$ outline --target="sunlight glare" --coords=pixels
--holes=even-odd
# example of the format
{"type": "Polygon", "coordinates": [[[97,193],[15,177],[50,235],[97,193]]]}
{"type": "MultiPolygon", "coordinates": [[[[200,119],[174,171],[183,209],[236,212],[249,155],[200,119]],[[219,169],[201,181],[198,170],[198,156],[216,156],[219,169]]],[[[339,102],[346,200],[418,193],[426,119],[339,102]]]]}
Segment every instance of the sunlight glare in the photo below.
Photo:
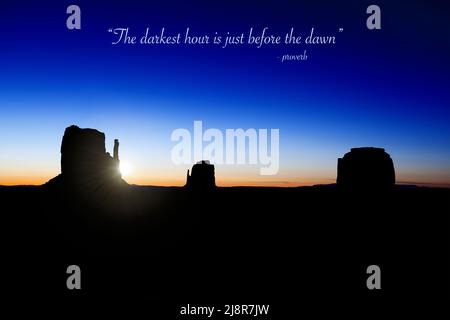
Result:
{"type": "Polygon", "coordinates": [[[125,161],[121,161],[120,164],[119,168],[122,175],[123,176],[128,176],[132,171],[132,167],[130,163],[125,161]]]}

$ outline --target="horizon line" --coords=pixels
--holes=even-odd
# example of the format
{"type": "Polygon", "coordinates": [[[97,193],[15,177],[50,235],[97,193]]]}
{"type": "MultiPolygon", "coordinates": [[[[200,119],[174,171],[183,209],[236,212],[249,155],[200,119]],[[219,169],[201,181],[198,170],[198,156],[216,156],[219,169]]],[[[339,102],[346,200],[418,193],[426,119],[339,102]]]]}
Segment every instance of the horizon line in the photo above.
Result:
{"type": "MultiPolygon", "coordinates": [[[[293,188],[308,187],[323,186],[336,185],[335,179],[334,182],[330,183],[302,184],[292,182],[268,184],[270,183],[252,184],[235,184],[231,183],[223,184],[217,184],[217,188],[237,188],[241,187],[256,188],[293,188]]],[[[395,186],[412,186],[434,188],[439,188],[450,189],[450,183],[417,182],[411,181],[400,181],[395,183],[395,186]]],[[[126,183],[131,186],[144,187],[150,187],[173,188],[183,188],[186,184],[161,184],[142,184],[130,183],[126,183]]],[[[39,184],[38,183],[10,184],[0,184],[0,187],[37,187],[44,186],[47,181],[39,184]]]]}

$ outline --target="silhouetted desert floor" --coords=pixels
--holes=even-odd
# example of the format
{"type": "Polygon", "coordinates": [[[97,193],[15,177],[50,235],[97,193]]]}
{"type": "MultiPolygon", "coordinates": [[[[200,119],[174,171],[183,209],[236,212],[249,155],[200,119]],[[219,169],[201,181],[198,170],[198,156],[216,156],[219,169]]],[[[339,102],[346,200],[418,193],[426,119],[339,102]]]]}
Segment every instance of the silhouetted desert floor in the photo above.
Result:
{"type": "Polygon", "coordinates": [[[175,304],[200,302],[279,303],[278,312],[294,311],[300,301],[310,307],[318,302],[347,303],[408,303],[447,300],[449,292],[449,190],[412,187],[397,187],[393,190],[381,192],[362,191],[358,192],[342,191],[332,185],[300,188],[220,188],[207,192],[197,192],[181,188],[148,187],[130,186],[83,196],[44,187],[0,187],[3,221],[3,230],[6,258],[3,263],[8,271],[6,278],[13,292],[23,295],[38,293],[39,297],[69,297],[75,295],[94,299],[98,297],[146,297],[175,304]],[[72,264],[80,265],[82,272],[82,290],[78,292],[66,290],[66,267],[72,264]],[[382,291],[369,291],[366,287],[366,267],[373,264],[380,265],[382,291]]]}

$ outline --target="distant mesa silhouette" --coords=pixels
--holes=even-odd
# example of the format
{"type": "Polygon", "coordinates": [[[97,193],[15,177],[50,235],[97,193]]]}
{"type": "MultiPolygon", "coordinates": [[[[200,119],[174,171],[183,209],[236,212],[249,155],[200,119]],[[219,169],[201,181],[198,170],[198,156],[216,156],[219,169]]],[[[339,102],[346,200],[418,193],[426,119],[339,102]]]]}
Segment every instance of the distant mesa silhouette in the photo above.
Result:
{"type": "Polygon", "coordinates": [[[375,188],[392,188],[395,184],[395,172],[393,162],[390,156],[383,148],[367,147],[361,147],[359,148],[352,148],[350,152],[346,153],[343,158],[338,158],[337,173],[337,184],[339,187],[352,188],[357,188],[361,187],[374,189],[375,188]]]}
{"type": "Polygon", "coordinates": [[[106,151],[105,144],[105,134],[95,129],[85,128],[80,128],[77,126],[73,125],[65,129],[61,147],[61,174],[47,183],[51,185],[63,183],[65,185],[83,188],[87,191],[103,189],[112,186],[120,184],[127,184],[122,180],[119,168],[119,141],[115,138],[114,145],[114,152],[113,157],[106,151]]]}
{"type": "Polygon", "coordinates": [[[215,170],[214,165],[210,164],[208,160],[203,160],[198,162],[193,166],[191,172],[191,176],[188,169],[187,176],[186,187],[191,189],[202,190],[214,189],[216,187],[215,180],[215,170]]]}

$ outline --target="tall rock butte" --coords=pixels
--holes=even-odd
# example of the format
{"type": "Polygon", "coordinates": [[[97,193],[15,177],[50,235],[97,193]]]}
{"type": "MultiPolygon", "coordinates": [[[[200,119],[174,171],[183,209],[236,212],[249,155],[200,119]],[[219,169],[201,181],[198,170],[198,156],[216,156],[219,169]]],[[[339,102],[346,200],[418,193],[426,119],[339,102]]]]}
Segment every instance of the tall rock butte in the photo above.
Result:
{"type": "Polygon", "coordinates": [[[117,139],[115,141],[113,158],[105,149],[105,134],[97,130],[80,128],[77,126],[73,125],[65,129],[61,147],[61,174],[57,177],[49,181],[49,184],[58,182],[70,186],[82,188],[86,190],[98,190],[118,184],[125,183],[121,178],[119,167],[119,143],[117,139]]]}
{"type": "Polygon", "coordinates": [[[352,188],[361,188],[380,189],[393,187],[395,184],[395,172],[393,162],[390,156],[383,148],[365,147],[359,148],[352,148],[350,152],[346,153],[343,158],[338,158],[337,173],[337,185],[341,187],[352,188]]]}

